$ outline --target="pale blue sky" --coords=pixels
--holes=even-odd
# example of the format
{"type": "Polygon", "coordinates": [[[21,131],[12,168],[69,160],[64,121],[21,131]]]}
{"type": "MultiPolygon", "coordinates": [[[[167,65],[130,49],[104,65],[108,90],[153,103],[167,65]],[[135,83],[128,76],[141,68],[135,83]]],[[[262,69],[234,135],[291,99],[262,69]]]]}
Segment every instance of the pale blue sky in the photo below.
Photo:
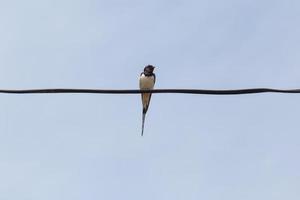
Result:
{"type": "MultiPolygon", "coordinates": [[[[176,200],[267,200],[298,200],[300,196],[300,130],[299,126],[300,104],[300,94],[258,94],[238,96],[215,96],[172,94],[154,94],[146,120],[144,137],[140,137],[141,125],[141,104],[139,95],[108,95],[74,94],[39,95],[9,95],[1,94],[0,99],[0,200],[81,200],[85,199],[176,200]]],[[[149,1],[127,0],[12,0],[8,1],[0,0],[0,88],[7,89],[40,88],[83,88],[138,89],[138,77],[145,64],[156,64],[157,88],[182,88],[227,89],[255,87],[300,88],[300,2],[295,0],[205,0],[153,0],[149,1]]]]}

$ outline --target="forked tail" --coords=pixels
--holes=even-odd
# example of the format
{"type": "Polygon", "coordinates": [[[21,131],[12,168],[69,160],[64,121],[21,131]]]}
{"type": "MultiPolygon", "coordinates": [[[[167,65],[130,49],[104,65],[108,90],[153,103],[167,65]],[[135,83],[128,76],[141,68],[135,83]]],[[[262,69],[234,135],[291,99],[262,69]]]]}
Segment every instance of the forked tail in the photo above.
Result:
{"type": "Polygon", "coordinates": [[[146,114],[146,110],[144,109],[143,108],[142,121],[142,129],[141,136],[143,136],[144,128],[145,118],[146,114]]]}

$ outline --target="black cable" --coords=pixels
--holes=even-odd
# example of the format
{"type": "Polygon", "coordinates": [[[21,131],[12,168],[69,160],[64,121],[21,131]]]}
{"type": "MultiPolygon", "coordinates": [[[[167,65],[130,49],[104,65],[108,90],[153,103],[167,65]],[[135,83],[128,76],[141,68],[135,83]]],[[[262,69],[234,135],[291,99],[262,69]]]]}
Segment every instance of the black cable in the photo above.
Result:
{"type": "Polygon", "coordinates": [[[80,93],[103,94],[138,94],[146,92],[157,93],[171,93],[194,94],[217,95],[239,95],[244,94],[265,93],[300,93],[300,89],[286,89],[288,90],[281,89],[259,88],[242,89],[226,90],[216,90],[194,89],[163,89],[143,90],[139,90],[135,89],[129,90],[124,90],[102,89],[66,89],[60,88],[62,89],[35,89],[13,90],[0,90],[0,93],[15,94],[37,94],[70,93],[80,93]]]}

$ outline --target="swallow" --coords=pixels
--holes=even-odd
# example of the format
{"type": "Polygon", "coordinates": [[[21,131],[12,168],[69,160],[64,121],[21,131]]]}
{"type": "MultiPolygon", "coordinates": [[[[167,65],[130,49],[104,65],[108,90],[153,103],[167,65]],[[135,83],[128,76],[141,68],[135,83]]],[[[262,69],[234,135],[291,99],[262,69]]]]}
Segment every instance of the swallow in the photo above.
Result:
{"type": "MultiPolygon", "coordinates": [[[[153,89],[155,84],[156,78],[155,74],[153,72],[155,67],[151,65],[146,65],[148,66],[145,66],[144,70],[140,75],[139,82],[139,86],[141,90],[153,89]]],[[[144,128],[144,124],[147,111],[148,110],[151,98],[152,93],[142,93],[141,96],[143,109],[142,114],[142,129],[141,136],[143,136],[144,128]]]]}

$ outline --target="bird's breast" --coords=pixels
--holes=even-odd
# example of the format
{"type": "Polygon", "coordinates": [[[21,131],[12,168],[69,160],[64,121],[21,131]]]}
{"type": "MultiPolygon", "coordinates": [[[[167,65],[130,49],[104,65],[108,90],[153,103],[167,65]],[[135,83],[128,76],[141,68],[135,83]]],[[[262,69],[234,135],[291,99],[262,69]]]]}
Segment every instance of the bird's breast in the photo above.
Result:
{"type": "Polygon", "coordinates": [[[154,76],[145,76],[143,73],[140,78],[140,89],[153,89],[154,85],[154,76]]]}

